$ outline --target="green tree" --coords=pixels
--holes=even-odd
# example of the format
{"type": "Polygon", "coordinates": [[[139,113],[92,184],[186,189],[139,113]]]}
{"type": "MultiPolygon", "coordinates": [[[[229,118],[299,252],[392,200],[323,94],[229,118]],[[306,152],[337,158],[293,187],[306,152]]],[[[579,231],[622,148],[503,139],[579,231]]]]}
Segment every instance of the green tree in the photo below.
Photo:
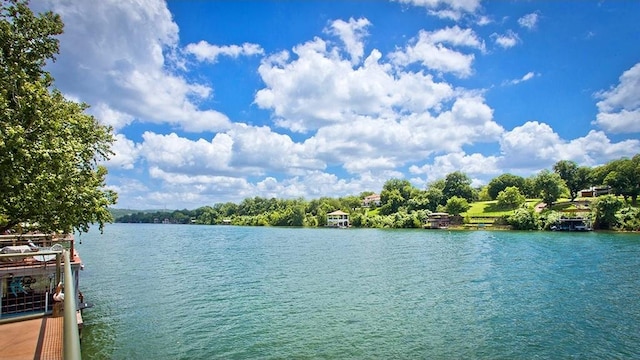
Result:
{"type": "Polygon", "coordinates": [[[445,188],[445,183],[444,178],[430,183],[426,191],[425,195],[428,200],[428,210],[435,211],[439,205],[442,205],[446,204],[446,199],[443,192],[444,186],[445,188]]]}
{"type": "Polygon", "coordinates": [[[633,206],[637,206],[637,199],[640,194],[640,154],[637,154],[631,159],[624,158],[610,162],[606,166],[607,173],[602,182],[606,185],[611,186],[615,194],[623,196],[626,200],[630,198],[633,206]]]}
{"type": "Polygon", "coordinates": [[[509,186],[499,193],[497,197],[497,205],[502,208],[507,209],[514,209],[520,206],[526,202],[525,198],[517,187],[513,186],[509,186]]]}
{"type": "Polygon", "coordinates": [[[543,202],[547,204],[547,208],[551,208],[553,204],[562,194],[564,189],[564,185],[563,181],[558,174],[550,172],[549,170],[542,170],[535,178],[535,187],[537,191],[540,195],[543,202]]]}
{"type": "Polygon", "coordinates": [[[468,203],[467,199],[457,196],[453,196],[447,200],[446,207],[446,212],[456,216],[462,213],[467,211],[470,207],[469,203],[468,203]]]}
{"type": "Polygon", "coordinates": [[[487,186],[487,192],[491,199],[495,200],[500,192],[504,190],[508,187],[515,187],[519,189],[521,193],[525,193],[525,179],[519,176],[507,173],[499,176],[491,180],[487,186]]]}
{"type": "Polygon", "coordinates": [[[508,222],[514,230],[539,230],[539,221],[538,217],[533,208],[523,208],[516,209],[512,215],[508,217],[508,222]]]}
{"type": "Polygon", "coordinates": [[[463,198],[470,202],[474,201],[476,197],[475,190],[471,186],[472,181],[467,175],[459,171],[457,171],[447,175],[445,179],[445,186],[443,190],[443,193],[446,199],[449,199],[455,196],[463,198]]]}
{"type": "Polygon", "coordinates": [[[56,36],[62,33],[63,24],[59,16],[51,12],[35,15],[29,8],[26,1],[12,0],[2,2],[0,9],[0,111],[2,118],[0,122],[0,192],[2,196],[0,203],[0,230],[4,231],[24,221],[44,232],[57,231],[70,232],[74,230],[87,232],[91,223],[99,224],[101,231],[105,222],[113,221],[108,207],[116,202],[117,196],[114,192],[105,189],[106,168],[97,164],[112,154],[110,148],[114,139],[110,128],[102,125],[94,118],[84,113],[88,105],[69,101],[53,87],[53,78],[44,69],[46,62],[53,60],[59,46],[56,36]]]}
{"type": "Polygon", "coordinates": [[[617,197],[613,195],[605,195],[597,198],[594,202],[592,206],[594,210],[594,215],[595,219],[594,224],[596,228],[603,229],[611,229],[617,225],[617,219],[616,215],[617,211],[621,209],[624,203],[617,197]]]}
{"type": "Polygon", "coordinates": [[[571,200],[572,202],[577,196],[579,191],[590,185],[590,177],[591,169],[587,167],[579,167],[574,161],[562,160],[553,165],[554,172],[557,173],[564,182],[569,191],[571,200]]]}
{"type": "Polygon", "coordinates": [[[380,214],[387,215],[397,212],[401,207],[405,207],[407,203],[411,198],[413,193],[417,190],[408,180],[396,179],[386,181],[381,192],[381,203],[380,214]]]}

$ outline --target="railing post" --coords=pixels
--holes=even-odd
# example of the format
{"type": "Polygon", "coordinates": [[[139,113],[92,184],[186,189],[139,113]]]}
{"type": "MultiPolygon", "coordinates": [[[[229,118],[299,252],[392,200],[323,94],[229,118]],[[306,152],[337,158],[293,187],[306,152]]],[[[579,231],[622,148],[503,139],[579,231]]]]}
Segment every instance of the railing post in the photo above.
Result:
{"type": "Polygon", "coordinates": [[[76,314],[77,310],[76,301],[76,292],[71,265],[69,251],[65,250],[63,253],[64,259],[64,291],[65,295],[64,300],[64,315],[63,356],[64,360],[81,360],[81,353],[79,333],[76,314]]]}

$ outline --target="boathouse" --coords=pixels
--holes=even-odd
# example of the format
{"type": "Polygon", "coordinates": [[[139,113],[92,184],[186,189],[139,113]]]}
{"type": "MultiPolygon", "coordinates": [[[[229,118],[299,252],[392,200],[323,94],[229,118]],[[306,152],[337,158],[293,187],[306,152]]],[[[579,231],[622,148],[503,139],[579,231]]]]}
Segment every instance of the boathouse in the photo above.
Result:
{"type": "Polygon", "coordinates": [[[561,218],[556,225],[552,226],[551,229],[555,231],[591,231],[592,229],[591,223],[589,219],[585,218],[575,217],[577,218],[561,218]]]}
{"type": "Polygon", "coordinates": [[[349,215],[342,211],[338,210],[327,214],[327,226],[330,227],[348,227],[349,225],[349,215]]]}
{"type": "Polygon", "coordinates": [[[429,215],[425,222],[424,228],[433,229],[448,228],[451,222],[450,214],[446,213],[438,212],[434,212],[429,215]]]}

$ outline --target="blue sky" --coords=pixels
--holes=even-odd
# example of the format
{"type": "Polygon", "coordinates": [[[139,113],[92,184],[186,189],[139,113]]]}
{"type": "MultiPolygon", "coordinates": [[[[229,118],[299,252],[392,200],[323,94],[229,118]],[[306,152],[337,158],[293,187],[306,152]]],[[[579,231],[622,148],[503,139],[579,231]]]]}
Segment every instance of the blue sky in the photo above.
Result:
{"type": "Polygon", "coordinates": [[[47,67],[66,97],[90,104],[90,113],[115,129],[114,156],[104,164],[109,168],[108,186],[119,193],[118,208],[155,209],[193,208],[257,196],[287,198],[356,195],[364,191],[379,192],[387,179],[404,178],[421,188],[453,171],[464,171],[478,186],[505,172],[529,177],[561,160],[573,160],[581,165],[594,166],[640,152],[640,1],[563,2],[450,0],[348,1],[129,1],[107,0],[101,2],[37,0],[30,4],[36,11],[51,9],[61,14],[65,25],[58,60],[47,67]]]}

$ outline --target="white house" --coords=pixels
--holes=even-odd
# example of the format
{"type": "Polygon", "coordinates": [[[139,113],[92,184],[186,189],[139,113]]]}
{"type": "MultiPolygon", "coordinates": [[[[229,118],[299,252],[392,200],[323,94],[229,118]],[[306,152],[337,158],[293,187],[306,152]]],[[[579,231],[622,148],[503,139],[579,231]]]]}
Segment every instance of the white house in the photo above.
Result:
{"type": "Polygon", "coordinates": [[[332,227],[348,227],[349,225],[349,215],[342,211],[338,210],[327,214],[327,226],[332,227]]]}
{"type": "Polygon", "coordinates": [[[367,196],[363,199],[362,204],[363,207],[369,207],[373,205],[378,206],[382,205],[381,204],[380,194],[373,194],[368,196],[367,196]]]}

